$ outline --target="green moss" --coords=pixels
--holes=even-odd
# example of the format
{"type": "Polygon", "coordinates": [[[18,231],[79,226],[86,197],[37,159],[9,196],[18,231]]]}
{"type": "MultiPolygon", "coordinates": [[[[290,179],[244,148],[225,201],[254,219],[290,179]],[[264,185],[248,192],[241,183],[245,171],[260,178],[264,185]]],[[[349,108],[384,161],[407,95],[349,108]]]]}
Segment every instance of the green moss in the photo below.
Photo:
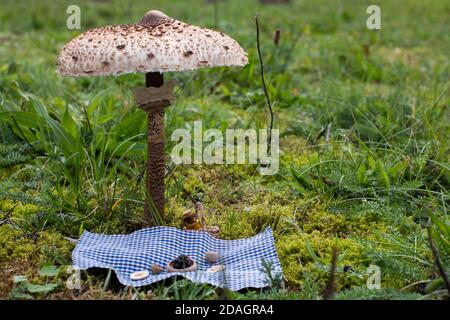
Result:
{"type": "Polygon", "coordinates": [[[285,151],[281,153],[281,157],[280,159],[284,164],[297,166],[300,167],[309,164],[309,159],[308,157],[311,151],[311,147],[306,140],[295,135],[289,135],[280,139],[280,150],[285,151]]]}
{"type": "Polygon", "coordinates": [[[194,205],[190,202],[186,202],[186,204],[184,204],[179,201],[178,202],[176,198],[171,198],[170,200],[169,198],[167,205],[165,209],[165,218],[169,225],[174,227],[181,228],[183,225],[183,214],[188,210],[194,210],[194,205]]]}
{"type": "Polygon", "coordinates": [[[303,273],[307,272],[313,275],[317,282],[323,287],[327,280],[332,249],[336,245],[339,251],[339,257],[337,267],[338,281],[337,281],[339,289],[361,283],[362,280],[357,276],[343,271],[344,266],[352,266],[353,270],[364,271],[366,267],[363,262],[365,258],[361,247],[355,239],[345,238],[339,238],[331,237],[318,231],[310,233],[294,233],[283,236],[279,236],[276,242],[276,246],[282,265],[284,273],[289,282],[294,286],[303,286],[303,273]]]}
{"type": "Polygon", "coordinates": [[[21,230],[15,229],[8,225],[0,226],[0,261],[3,263],[25,260],[38,264],[49,262],[62,264],[70,261],[70,255],[73,248],[73,244],[63,238],[61,234],[51,231],[44,231],[34,234],[26,233],[21,230]]]}
{"type": "Polygon", "coordinates": [[[5,225],[0,227],[0,261],[4,262],[8,262],[12,260],[25,260],[30,258],[34,254],[36,247],[33,240],[23,235],[22,231],[14,229],[7,225],[5,225]]]}
{"type": "Polygon", "coordinates": [[[19,203],[9,200],[1,200],[0,203],[0,212],[7,213],[11,211],[12,214],[9,216],[16,219],[26,219],[37,212],[38,208],[36,205],[30,204],[25,204],[19,203]]]}
{"type": "Polygon", "coordinates": [[[341,237],[358,236],[368,237],[373,230],[385,231],[385,226],[383,222],[381,222],[374,216],[369,214],[361,215],[347,215],[326,211],[322,205],[317,208],[302,210],[298,215],[298,224],[303,231],[307,233],[310,233],[314,231],[319,231],[324,234],[341,237]]]}

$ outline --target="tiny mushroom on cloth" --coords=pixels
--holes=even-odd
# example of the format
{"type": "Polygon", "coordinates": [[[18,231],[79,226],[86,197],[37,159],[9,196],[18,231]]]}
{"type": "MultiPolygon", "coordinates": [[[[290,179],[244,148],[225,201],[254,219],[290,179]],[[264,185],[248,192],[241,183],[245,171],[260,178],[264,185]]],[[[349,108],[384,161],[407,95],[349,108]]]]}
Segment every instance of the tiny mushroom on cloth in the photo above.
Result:
{"type": "Polygon", "coordinates": [[[217,262],[219,258],[219,254],[217,252],[213,251],[207,251],[209,252],[205,252],[205,259],[209,262],[207,263],[213,264],[217,262]]]}
{"type": "Polygon", "coordinates": [[[186,71],[204,67],[233,66],[245,66],[248,62],[247,54],[235,40],[221,32],[199,27],[176,20],[157,10],[151,10],[137,23],[122,25],[101,27],[86,31],[69,42],[62,48],[57,60],[58,74],[66,76],[98,76],[117,75],[137,72],[146,74],[146,88],[135,88],[134,94],[137,105],[147,113],[148,121],[147,178],[147,193],[149,197],[146,202],[144,210],[144,220],[148,225],[156,214],[164,217],[164,179],[165,171],[164,148],[165,144],[164,121],[164,109],[174,100],[173,89],[175,84],[172,80],[164,84],[163,72],[186,71]]]}
{"type": "Polygon", "coordinates": [[[164,270],[163,267],[160,266],[155,264],[152,264],[151,266],[151,270],[153,274],[159,274],[164,270]]]}

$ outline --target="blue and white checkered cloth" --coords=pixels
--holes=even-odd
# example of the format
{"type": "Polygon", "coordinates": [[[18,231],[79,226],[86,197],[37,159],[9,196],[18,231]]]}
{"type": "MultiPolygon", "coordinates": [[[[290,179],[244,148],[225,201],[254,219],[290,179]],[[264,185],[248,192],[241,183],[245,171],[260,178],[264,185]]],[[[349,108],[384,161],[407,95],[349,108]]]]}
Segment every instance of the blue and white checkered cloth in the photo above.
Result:
{"type": "Polygon", "coordinates": [[[92,233],[84,231],[72,254],[74,268],[85,269],[95,267],[113,269],[122,285],[137,287],[150,284],[177,275],[185,277],[196,283],[207,283],[234,291],[244,288],[261,288],[269,285],[267,273],[263,271],[263,261],[272,266],[272,276],[283,274],[274,245],[274,239],[270,227],[263,232],[251,238],[232,240],[225,240],[217,239],[202,231],[190,231],[182,230],[171,227],[156,227],[139,230],[128,235],[105,235],[92,233]],[[193,258],[197,264],[197,270],[193,272],[182,272],[168,273],[165,265],[181,254],[185,254],[193,258]],[[215,251],[219,253],[219,261],[214,265],[223,264],[225,268],[222,272],[210,273],[205,271],[212,266],[204,259],[206,251],[215,251]],[[130,279],[131,273],[144,270],[151,270],[152,263],[164,267],[164,271],[156,276],[151,273],[147,279],[135,281],[130,279]]]}

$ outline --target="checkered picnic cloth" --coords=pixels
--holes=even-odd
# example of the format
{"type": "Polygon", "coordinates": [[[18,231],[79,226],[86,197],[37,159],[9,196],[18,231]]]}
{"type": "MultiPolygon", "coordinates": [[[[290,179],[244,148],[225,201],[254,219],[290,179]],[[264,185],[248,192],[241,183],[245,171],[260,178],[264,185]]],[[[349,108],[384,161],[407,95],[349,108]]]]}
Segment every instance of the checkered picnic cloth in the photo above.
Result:
{"type": "Polygon", "coordinates": [[[137,287],[149,284],[178,275],[185,277],[196,283],[207,283],[234,291],[249,287],[258,288],[265,287],[269,285],[267,272],[263,272],[263,261],[272,267],[272,276],[283,274],[274,245],[274,239],[270,227],[263,232],[251,238],[232,240],[225,240],[217,239],[202,231],[190,231],[182,230],[171,227],[154,227],[137,231],[127,235],[105,235],[92,233],[84,231],[72,254],[74,268],[85,269],[95,267],[106,268],[114,270],[120,282],[124,285],[137,287]],[[176,273],[168,273],[165,265],[181,254],[185,254],[193,258],[197,264],[197,270],[193,272],[176,273]],[[222,264],[226,267],[223,271],[212,273],[205,271],[212,266],[206,261],[204,256],[206,251],[215,251],[219,253],[219,260],[215,265],[222,264]],[[164,267],[164,271],[157,275],[150,274],[147,279],[135,281],[130,279],[131,273],[144,270],[150,270],[153,263],[164,267]]]}

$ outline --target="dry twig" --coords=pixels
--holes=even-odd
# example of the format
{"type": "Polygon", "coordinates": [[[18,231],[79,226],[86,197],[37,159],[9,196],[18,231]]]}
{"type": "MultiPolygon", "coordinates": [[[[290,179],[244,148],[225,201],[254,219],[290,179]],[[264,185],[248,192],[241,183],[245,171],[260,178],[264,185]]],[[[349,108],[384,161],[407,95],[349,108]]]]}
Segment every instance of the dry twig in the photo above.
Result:
{"type": "Polygon", "coordinates": [[[268,92],[265,80],[264,73],[264,65],[261,52],[260,39],[260,31],[258,19],[258,15],[256,16],[255,17],[256,31],[257,49],[260,63],[261,75],[261,79],[263,88],[267,102],[270,114],[270,122],[268,132],[268,147],[267,151],[269,155],[271,150],[271,145],[272,131],[274,119],[274,114],[271,101],[268,92]]]}

